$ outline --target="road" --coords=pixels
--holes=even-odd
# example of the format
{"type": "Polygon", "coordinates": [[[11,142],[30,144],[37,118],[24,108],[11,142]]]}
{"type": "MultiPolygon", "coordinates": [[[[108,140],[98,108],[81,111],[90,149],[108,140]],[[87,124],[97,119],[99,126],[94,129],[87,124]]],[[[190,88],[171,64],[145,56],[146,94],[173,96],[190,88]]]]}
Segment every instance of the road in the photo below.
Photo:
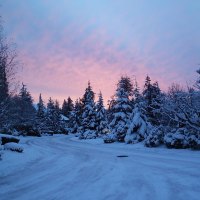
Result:
{"type": "Polygon", "coordinates": [[[167,199],[186,200],[190,199],[195,200],[200,198],[200,153],[196,151],[186,150],[169,150],[161,147],[153,149],[146,148],[139,145],[113,144],[104,144],[100,142],[90,141],[79,141],[71,136],[50,136],[39,138],[27,138],[23,139],[24,153],[20,154],[11,152],[7,152],[3,155],[3,159],[0,163],[0,200],[7,200],[64,200],[136,200],[167,199]],[[117,157],[119,156],[129,156],[127,157],[117,157]]]}

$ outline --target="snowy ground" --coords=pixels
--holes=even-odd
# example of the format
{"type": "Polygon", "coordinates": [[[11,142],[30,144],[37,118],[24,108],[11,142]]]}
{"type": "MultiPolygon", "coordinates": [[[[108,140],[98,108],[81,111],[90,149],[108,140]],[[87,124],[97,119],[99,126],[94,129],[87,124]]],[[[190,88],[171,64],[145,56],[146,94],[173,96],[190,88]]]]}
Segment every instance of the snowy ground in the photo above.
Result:
{"type": "Polygon", "coordinates": [[[64,200],[101,200],[107,200],[117,199],[121,200],[156,199],[160,200],[171,199],[200,200],[200,152],[188,150],[172,150],[161,148],[150,149],[144,147],[140,144],[133,145],[119,144],[103,144],[102,140],[93,140],[81,141],[71,136],[61,136],[53,136],[38,138],[29,137],[23,138],[21,143],[24,148],[24,153],[20,153],[4,151],[3,159],[0,163],[0,199],[3,200],[17,199],[22,200],[64,200]],[[127,155],[128,157],[121,158],[117,155],[127,155]]]}

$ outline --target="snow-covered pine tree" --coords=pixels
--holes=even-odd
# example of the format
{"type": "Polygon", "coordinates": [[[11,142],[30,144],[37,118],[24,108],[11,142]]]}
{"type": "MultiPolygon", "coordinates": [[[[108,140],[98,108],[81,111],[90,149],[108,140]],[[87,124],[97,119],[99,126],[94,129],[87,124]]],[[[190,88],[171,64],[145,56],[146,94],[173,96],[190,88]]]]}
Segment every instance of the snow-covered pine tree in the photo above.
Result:
{"type": "Polygon", "coordinates": [[[110,100],[108,100],[108,104],[107,115],[108,123],[110,124],[113,119],[113,115],[114,111],[113,109],[115,104],[116,104],[115,97],[115,95],[112,95],[110,100]]]}
{"type": "Polygon", "coordinates": [[[46,133],[48,131],[46,121],[46,110],[43,99],[42,98],[41,93],[39,96],[39,101],[37,105],[36,120],[37,128],[40,133],[41,134],[46,133]]]}
{"type": "Polygon", "coordinates": [[[39,101],[37,105],[37,111],[36,115],[38,119],[44,119],[45,118],[45,114],[46,110],[43,99],[42,98],[41,93],[39,96],[39,101]]]}
{"type": "Polygon", "coordinates": [[[128,143],[133,143],[133,144],[141,141],[145,139],[147,135],[147,127],[146,118],[142,113],[138,104],[135,104],[135,107],[130,117],[130,122],[125,139],[125,142],[128,143]]]}
{"type": "Polygon", "coordinates": [[[144,104],[143,105],[143,110],[146,112],[144,113],[147,117],[147,119],[152,125],[156,125],[156,126],[160,125],[160,116],[161,98],[161,91],[159,87],[158,82],[151,84],[151,80],[149,76],[147,74],[146,80],[145,78],[145,83],[143,93],[144,104]]]}
{"type": "Polygon", "coordinates": [[[50,96],[48,103],[47,104],[47,109],[46,118],[47,126],[49,131],[47,131],[51,134],[54,134],[61,133],[61,119],[59,105],[58,101],[56,101],[54,102],[51,98],[50,96]]]}
{"type": "Polygon", "coordinates": [[[32,125],[34,123],[36,111],[33,105],[33,99],[29,91],[27,91],[26,85],[22,84],[22,87],[19,94],[20,106],[19,104],[20,108],[19,115],[21,123],[25,125],[32,125]]]}
{"type": "Polygon", "coordinates": [[[130,115],[132,110],[131,106],[130,97],[132,94],[132,90],[133,88],[132,83],[130,78],[126,76],[122,76],[117,85],[115,104],[113,107],[113,119],[111,123],[110,122],[111,134],[104,139],[104,142],[111,142],[115,141],[124,142],[125,134],[126,136],[127,132],[130,120],[130,115]]]}
{"type": "Polygon", "coordinates": [[[63,115],[69,118],[71,113],[74,107],[73,102],[73,101],[69,96],[67,100],[68,101],[64,100],[62,107],[62,110],[61,111],[63,115]]]}
{"type": "Polygon", "coordinates": [[[96,138],[97,136],[97,132],[96,127],[97,129],[96,112],[95,108],[94,95],[95,95],[90,84],[90,82],[88,82],[88,87],[86,88],[85,93],[83,97],[83,109],[81,127],[81,134],[79,138],[82,139],[89,139],[96,138]]]}
{"type": "Polygon", "coordinates": [[[99,97],[97,102],[96,107],[97,117],[96,115],[97,123],[97,132],[98,136],[100,136],[105,135],[108,131],[108,122],[106,112],[106,110],[104,106],[102,93],[100,92],[98,96],[99,97]]]}
{"type": "Polygon", "coordinates": [[[133,89],[134,87],[133,91],[134,101],[135,103],[139,103],[141,97],[140,92],[140,88],[139,88],[137,80],[135,79],[134,85],[133,89]]]}
{"type": "Polygon", "coordinates": [[[18,131],[19,133],[20,134],[25,135],[40,136],[35,126],[36,126],[36,119],[35,121],[36,115],[36,110],[33,104],[33,100],[31,95],[30,92],[28,92],[26,87],[23,83],[19,94],[17,95],[16,95],[10,99],[9,112],[10,129],[11,129],[14,131],[18,131]]]}
{"type": "Polygon", "coordinates": [[[77,99],[75,102],[74,108],[72,112],[71,111],[70,119],[69,117],[70,123],[69,132],[76,134],[78,134],[79,128],[80,126],[81,128],[81,123],[82,115],[83,105],[81,101],[79,100],[81,99],[77,99]]]}
{"type": "Polygon", "coordinates": [[[200,91],[200,68],[195,72],[197,72],[199,76],[195,83],[195,88],[198,88],[196,89],[200,91]]]}

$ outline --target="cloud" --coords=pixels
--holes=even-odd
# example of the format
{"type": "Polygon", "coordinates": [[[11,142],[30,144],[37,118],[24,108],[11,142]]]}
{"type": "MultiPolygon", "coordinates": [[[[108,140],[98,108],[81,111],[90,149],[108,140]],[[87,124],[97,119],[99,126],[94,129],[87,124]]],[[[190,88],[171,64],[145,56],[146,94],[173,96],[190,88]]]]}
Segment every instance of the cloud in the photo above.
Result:
{"type": "MultiPolygon", "coordinates": [[[[195,64],[199,62],[200,42],[197,37],[200,32],[199,28],[195,28],[196,17],[190,24],[183,25],[184,20],[187,22],[194,17],[185,15],[183,10],[188,7],[180,8],[175,4],[170,16],[169,12],[173,6],[169,2],[167,5],[151,3],[151,4],[140,1],[134,3],[134,7],[132,1],[126,1],[126,3],[112,3],[115,1],[95,1],[91,4],[87,1],[60,1],[60,3],[55,3],[55,1],[31,1],[25,2],[19,0],[18,4],[8,0],[3,5],[5,9],[3,14],[7,20],[6,29],[8,36],[12,37],[18,45],[20,58],[24,63],[24,69],[22,73],[23,80],[28,86],[28,87],[36,100],[41,91],[46,99],[51,96],[61,101],[69,96],[74,99],[83,95],[88,80],[90,80],[95,91],[97,94],[101,89],[106,101],[114,94],[117,81],[121,75],[126,74],[132,76],[136,76],[142,90],[145,77],[148,73],[154,82],[156,79],[164,90],[173,82],[179,82],[185,84],[186,80],[190,80],[194,78],[195,64]],[[154,12],[160,7],[159,12],[154,12]]],[[[197,13],[192,6],[190,13],[197,13]]]]}

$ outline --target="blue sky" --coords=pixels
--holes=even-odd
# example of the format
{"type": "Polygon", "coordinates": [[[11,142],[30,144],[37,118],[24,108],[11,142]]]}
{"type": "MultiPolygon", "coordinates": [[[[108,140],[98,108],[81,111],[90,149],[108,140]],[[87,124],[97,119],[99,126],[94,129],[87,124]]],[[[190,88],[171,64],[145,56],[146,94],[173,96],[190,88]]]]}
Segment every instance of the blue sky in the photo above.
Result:
{"type": "Polygon", "coordinates": [[[199,24],[200,18],[200,1],[179,0],[175,1],[171,0],[162,1],[158,0],[125,0],[121,1],[107,0],[61,0],[57,1],[51,0],[0,0],[1,7],[0,9],[4,24],[4,29],[7,37],[12,39],[17,45],[20,59],[24,64],[23,71],[19,73],[36,100],[39,93],[42,92],[45,98],[51,96],[61,101],[69,96],[74,99],[82,95],[89,79],[90,80],[96,93],[101,89],[106,101],[114,92],[117,81],[121,75],[126,74],[132,76],[136,76],[142,89],[145,77],[148,73],[153,81],[158,81],[163,90],[167,90],[168,86],[173,82],[182,83],[180,84],[192,83],[196,77],[195,71],[200,63],[200,28],[199,24]]]}

